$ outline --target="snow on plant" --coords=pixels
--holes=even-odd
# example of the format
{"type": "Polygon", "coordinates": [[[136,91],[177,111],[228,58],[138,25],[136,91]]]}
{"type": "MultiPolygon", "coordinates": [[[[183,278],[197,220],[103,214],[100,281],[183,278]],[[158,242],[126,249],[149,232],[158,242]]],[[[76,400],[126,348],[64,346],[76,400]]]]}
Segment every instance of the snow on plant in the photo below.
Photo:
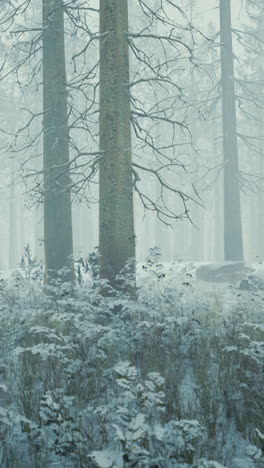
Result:
{"type": "Polygon", "coordinates": [[[155,251],[154,258],[147,261],[147,268],[138,279],[138,298],[135,302],[119,291],[109,298],[100,294],[102,286],[97,276],[73,289],[64,284],[51,286],[50,294],[44,294],[41,283],[31,275],[16,274],[0,283],[1,356],[0,361],[0,465],[17,467],[46,466],[131,467],[167,468],[171,467],[218,468],[225,466],[232,468],[243,467],[242,462],[257,468],[264,466],[261,448],[263,444],[263,351],[264,333],[262,314],[262,299],[255,293],[242,292],[233,287],[231,294],[236,301],[229,310],[222,307],[221,298],[200,292],[193,275],[193,267],[181,265],[173,272],[172,266],[162,265],[155,251]]]}
{"type": "Polygon", "coordinates": [[[32,253],[29,244],[27,244],[27,245],[24,249],[24,254],[21,259],[20,262],[20,268],[24,274],[28,279],[40,280],[42,278],[43,274],[43,261],[38,260],[37,257],[32,257],[32,253]]]}
{"type": "Polygon", "coordinates": [[[108,440],[107,446],[101,450],[92,452],[91,458],[99,468],[107,468],[112,466],[121,467],[140,467],[157,466],[162,468],[176,466],[175,463],[192,463],[199,453],[198,448],[205,435],[204,431],[198,422],[185,420],[164,422],[163,418],[165,402],[165,395],[163,391],[164,379],[157,373],[149,373],[144,381],[140,381],[137,369],[126,361],[116,365],[110,373],[110,378],[115,380],[109,387],[111,389],[108,404],[97,408],[97,412],[103,415],[104,424],[106,424],[107,415],[111,415],[108,421],[110,426],[107,430],[108,440]]]}

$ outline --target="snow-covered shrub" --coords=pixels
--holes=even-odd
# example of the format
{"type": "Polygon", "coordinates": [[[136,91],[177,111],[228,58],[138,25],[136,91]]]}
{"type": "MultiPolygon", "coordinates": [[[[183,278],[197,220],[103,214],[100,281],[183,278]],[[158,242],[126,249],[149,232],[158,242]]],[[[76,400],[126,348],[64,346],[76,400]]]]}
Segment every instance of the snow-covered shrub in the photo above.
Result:
{"type": "Polygon", "coordinates": [[[105,372],[110,381],[106,391],[106,404],[101,405],[95,410],[100,416],[102,428],[106,433],[107,442],[102,450],[92,452],[91,456],[98,468],[111,467],[115,461],[117,467],[148,466],[156,466],[163,467],[180,466],[185,463],[191,466],[199,451],[199,447],[205,436],[204,430],[196,420],[185,420],[164,422],[164,416],[165,408],[164,379],[156,372],[149,373],[143,381],[139,377],[137,369],[126,361],[118,363],[112,370],[105,372]]]}
{"type": "Polygon", "coordinates": [[[23,468],[30,466],[92,467],[211,468],[263,467],[262,447],[264,438],[263,417],[263,313],[262,298],[252,293],[230,288],[226,291],[201,291],[194,278],[193,265],[161,265],[156,250],[143,266],[138,282],[138,300],[132,300],[120,292],[110,297],[101,296],[102,286],[96,274],[87,281],[83,280],[73,289],[64,284],[56,284],[46,295],[40,282],[31,275],[14,274],[10,279],[0,282],[0,315],[1,331],[0,352],[0,466],[23,468]],[[229,300],[228,307],[223,301],[224,293],[229,300]]]}

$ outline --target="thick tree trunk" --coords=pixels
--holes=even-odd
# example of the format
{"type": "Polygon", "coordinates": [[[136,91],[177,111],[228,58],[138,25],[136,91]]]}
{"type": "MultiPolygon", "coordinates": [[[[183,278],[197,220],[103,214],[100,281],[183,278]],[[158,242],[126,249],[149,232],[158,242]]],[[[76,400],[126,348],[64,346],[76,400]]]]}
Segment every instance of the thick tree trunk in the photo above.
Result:
{"type": "Polygon", "coordinates": [[[231,14],[230,0],[220,0],[220,21],[221,43],[221,61],[222,83],[222,103],[223,125],[223,142],[224,164],[224,256],[226,261],[232,261],[243,260],[243,250],[242,231],[240,199],[237,134],[236,111],[235,94],[234,73],[232,41],[231,14]]]}
{"type": "Polygon", "coordinates": [[[124,267],[129,259],[135,259],[135,239],[134,232],[131,140],[130,114],[129,77],[129,50],[126,35],[128,28],[128,8],[126,0],[100,0],[100,34],[102,35],[100,43],[100,150],[104,152],[100,163],[99,224],[100,269],[101,277],[109,280],[111,285],[117,287],[116,277],[124,267]]]}
{"type": "Polygon", "coordinates": [[[74,275],[71,260],[69,264],[69,258],[73,253],[72,229],[71,196],[69,189],[69,147],[66,80],[65,64],[64,29],[63,7],[62,0],[43,0],[43,96],[44,116],[43,120],[44,132],[44,238],[45,264],[47,277],[56,277],[59,269],[69,266],[69,272],[63,276],[63,280],[73,280],[74,275]]]}

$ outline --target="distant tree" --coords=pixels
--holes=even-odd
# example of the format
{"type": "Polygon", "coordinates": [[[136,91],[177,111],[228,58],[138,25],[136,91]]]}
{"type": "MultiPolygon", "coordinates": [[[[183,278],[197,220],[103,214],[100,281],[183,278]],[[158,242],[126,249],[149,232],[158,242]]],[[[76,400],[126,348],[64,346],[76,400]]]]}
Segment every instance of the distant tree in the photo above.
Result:
{"type": "Polygon", "coordinates": [[[250,20],[245,26],[245,37],[240,35],[240,40],[244,39],[243,44],[246,51],[241,61],[240,70],[241,78],[240,80],[241,92],[239,96],[239,103],[242,115],[242,129],[239,133],[239,137],[243,140],[245,153],[249,156],[242,172],[242,188],[247,196],[246,202],[250,201],[250,226],[249,231],[251,242],[251,251],[254,258],[264,258],[264,247],[263,243],[264,229],[263,213],[264,195],[264,95],[263,91],[264,87],[263,73],[264,71],[263,61],[264,57],[264,6],[263,2],[256,0],[247,0],[246,5],[246,9],[250,20]]]}
{"type": "Polygon", "coordinates": [[[218,177],[223,171],[224,219],[224,260],[242,260],[244,256],[240,200],[242,192],[255,191],[261,185],[263,178],[259,176],[258,169],[254,163],[254,156],[260,155],[261,137],[256,131],[259,127],[259,120],[264,108],[262,96],[260,92],[261,82],[253,72],[252,57],[263,59],[264,43],[260,33],[261,28],[252,29],[253,9],[255,13],[263,8],[263,3],[256,0],[248,0],[241,4],[243,14],[248,13],[249,20],[246,25],[232,25],[232,2],[229,0],[217,1],[220,14],[220,31],[215,32],[210,24],[209,29],[210,41],[203,42],[200,53],[203,57],[210,81],[204,79],[196,101],[201,113],[207,124],[209,139],[211,133],[210,122],[214,122],[214,134],[216,142],[223,141],[223,156],[222,163],[217,164],[215,160],[206,169],[203,181],[208,174],[212,179],[214,174],[218,177]],[[222,132],[218,129],[220,120],[222,124],[222,132]]]}
{"type": "Polygon", "coordinates": [[[15,190],[14,160],[13,157],[10,161],[10,173],[9,196],[9,209],[8,232],[8,238],[9,242],[8,251],[8,265],[9,269],[14,269],[18,267],[18,250],[17,246],[18,242],[17,235],[17,226],[18,222],[16,209],[15,190]]]}
{"type": "Polygon", "coordinates": [[[238,162],[237,124],[236,117],[235,84],[234,71],[232,38],[231,9],[230,0],[220,0],[220,29],[221,51],[221,77],[222,99],[223,144],[224,170],[224,259],[228,261],[233,260],[243,260],[243,250],[242,229],[240,199],[239,173],[238,162]]]}

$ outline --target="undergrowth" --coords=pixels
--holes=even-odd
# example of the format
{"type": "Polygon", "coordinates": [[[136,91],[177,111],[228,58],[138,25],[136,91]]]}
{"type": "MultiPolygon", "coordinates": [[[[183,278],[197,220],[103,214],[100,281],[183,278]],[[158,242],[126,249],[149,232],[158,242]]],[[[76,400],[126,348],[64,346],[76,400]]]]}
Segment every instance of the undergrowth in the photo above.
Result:
{"type": "Polygon", "coordinates": [[[121,468],[125,467],[174,468],[243,468],[264,467],[262,449],[264,442],[263,396],[264,380],[263,368],[264,348],[263,301],[261,295],[231,290],[234,299],[232,307],[226,308],[217,294],[201,294],[195,281],[192,267],[175,270],[173,266],[164,268],[155,250],[142,267],[143,275],[139,276],[137,302],[118,292],[111,297],[101,296],[102,286],[97,274],[90,270],[87,262],[79,262],[77,287],[73,290],[59,283],[44,291],[40,280],[41,274],[36,263],[24,265],[23,269],[0,283],[1,358],[0,363],[0,465],[7,468],[48,467],[74,467],[121,468]]]}

